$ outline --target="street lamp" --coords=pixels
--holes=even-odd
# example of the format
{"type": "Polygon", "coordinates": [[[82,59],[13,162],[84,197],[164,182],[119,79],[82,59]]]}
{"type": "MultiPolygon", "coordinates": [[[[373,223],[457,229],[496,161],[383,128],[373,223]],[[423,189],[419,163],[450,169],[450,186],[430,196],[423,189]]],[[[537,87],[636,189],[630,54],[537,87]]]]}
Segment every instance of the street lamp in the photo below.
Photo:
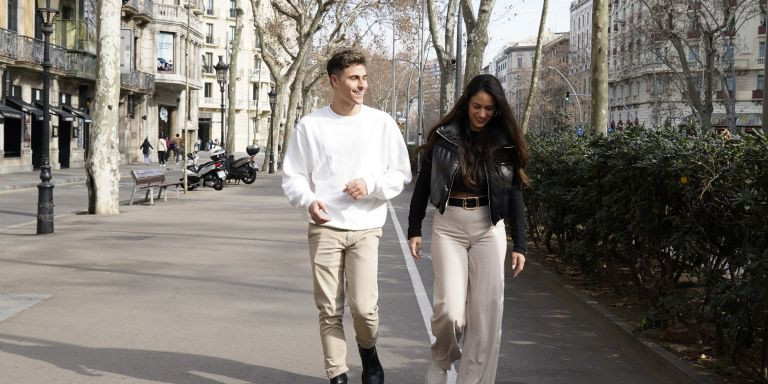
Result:
{"type": "Polygon", "coordinates": [[[278,93],[276,92],[273,85],[271,90],[268,94],[271,111],[270,123],[270,127],[268,139],[268,148],[269,164],[268,173],[273,174],[274,172],[274,142],[273,142],[275,119],[274,117],[277,98],[278,93]]]}
{"type": "Polygon", "coordinates": [[[214,67],[216,73],[217,81],[220,85],[221,99],[221,147],[224,148],[224,144],[225,138],[224,133],[224,129],[225,124],[224,119],[224,95],[225,85],[227,81],[227,74],[229,67],[229,65],[223,62],[223,55],[218,55],[219,59],[218,63],[214,67]]]}
{"type": "Polygon", "coordinates": [[[50,113],[49,109],[50,77],[50,69],[51,65],[49,36],[53,31],[53,22],[59,10],[59,0],[36,0],[36,6],[42,17],[42,31],[44,35],[44,47],[42,67],[43,71],[43,113],[44,117],[43,126],[42,160],[40,177],[41,181],[38,187],[37,234],[48,234],[54,232],[54,221],[53,186],[49,159],[50,151],[50,113]]]}

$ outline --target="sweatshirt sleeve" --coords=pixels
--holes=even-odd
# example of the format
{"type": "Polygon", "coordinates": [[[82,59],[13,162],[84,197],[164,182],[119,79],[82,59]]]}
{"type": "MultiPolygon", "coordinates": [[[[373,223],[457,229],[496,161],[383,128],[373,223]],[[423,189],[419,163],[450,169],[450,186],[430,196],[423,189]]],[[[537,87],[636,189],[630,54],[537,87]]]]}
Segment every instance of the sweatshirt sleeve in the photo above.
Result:
{"type": "Polygon", "coordinates": [[[292,206],[306,210],[313,201],[317,198],[311,188],[310,179],[310,170],[311,156],[305,127],[300,121],[290,138],[287,146],[283,163],[283,169],[282,186],[284,193],[292,206]]]}
{"type": "Polygon", "coordinates": [[[385,138],[386,142],[385,146],[386,150],[387,162],[386,170],[382,173],[365,175],[361,178],[365,181],[369,196],[384,200],[390,199],[400,194],[403,190],[405,185],[411,181],[411,175],[410,160],[407,149],[399,130],[394,121],[390,119],[387,125],[387,130],[385,138]]]}

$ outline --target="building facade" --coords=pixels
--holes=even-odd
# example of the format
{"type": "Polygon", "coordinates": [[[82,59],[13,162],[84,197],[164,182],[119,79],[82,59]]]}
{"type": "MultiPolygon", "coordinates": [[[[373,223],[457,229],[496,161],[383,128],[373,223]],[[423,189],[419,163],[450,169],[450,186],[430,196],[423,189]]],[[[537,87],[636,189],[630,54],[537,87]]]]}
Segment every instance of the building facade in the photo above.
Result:
{"type": "MultiPolygon", "coordinates": [[[[36,9],[34,0],[0,0],[0,72],[2,76],[2,101],[0,105],[1,124],[0,135],[0,173],[29,171],[40,167],[43,156],[43,72],[42,68],[43,54],[42,20],[36,9]]],[[[88,152],[91,102],[95,90],[96,68],[96,15],[95,2],[82,0],[61,0],[60,9],[51,38],[51,69],[50,110],[51,120],[49,160],[53,169],[83,166],[88,152]]],[[[140,53],[138,41],[149,32],[147,28],[154,18],[153,0],[124,0],[121,22],[123,50],[121,68],[121,89],[119,106],[120,122],[117,135],[123,161],[135,161],[140,155],[136,149],[145,135],[146,125],[135,118],[135,111],[147,108],[149,98],[155,91],[154,75],[140,53]]]]}
{"type": "Polygon", "coordinates": [[[570,10],[570,35],[569,39],[570,47],[570,54],[569,77],[577,92],[582,95],[586,95],[590,94],[591,64],[592,11],[592,0],[575,0],[571,3],[570,10]]]}
{"type": "Polygon", "coordinates": [[[198,134],[202,142],[221,140],[229,129],[235,129],[235,151],[244,152],[247,145],[256,144],[263,146],[267,145],[270,111],[268,95],[273,84],[268,68],[261,60],[260,45],[253,23],[253,13],[248,2],[244,2],[243,26],[238,59],[238,68],[234,69],[237,75],[235,110],[235,127],[228,127],[226,123],[226,111],[228,105],[226,84],[224,91],[225,114],[223,125],[221,114],[222,95],[214,67],[218,63],[220,55],[224,63],[230,64],[231,45],[234,35],[236,18],[236,1],[204,0],[206,10],[202,17],[203,28],[205,37],[201,53],[202,67],[202,91],[199,96],[198,134]]]}

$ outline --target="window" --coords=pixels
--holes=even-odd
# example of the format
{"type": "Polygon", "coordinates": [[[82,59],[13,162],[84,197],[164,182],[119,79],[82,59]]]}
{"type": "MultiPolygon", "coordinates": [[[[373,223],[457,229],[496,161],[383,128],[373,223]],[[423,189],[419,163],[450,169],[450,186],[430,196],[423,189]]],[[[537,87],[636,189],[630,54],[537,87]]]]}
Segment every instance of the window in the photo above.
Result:
{"type": "Polygon", "coordinates": [[[757,78],[757,89],[762,90],[764,90],[764,75],[758,75],[757,78]]]}
{"type": "Polygon", "coordinates": [[[726,87],[728,90],[729,91],[733,91],[734,89],[734,77],[732,76],[728,76],[726,80],[726,87]]]}
{"type": "Polygon", "coordinates": [[[213,0],[207,0],[206,11],[206,12],[208,15],[212,15],[214,14],[213,7],[213,0]]]}
{"type": "Polygon", "coordinates": [[[523,64],[523,60],[522,57],[518,57],[517,62],[517,66],[518,68],[522,68],[523,64]]]}
{"type": "Polygon", "coordinates": [[[765,58],[766,50],[766,46],[765,42],[760,42],[759,45],[759,58],[763,59],[765,58]]]}
{"type": "Polygon", "coordinates": [[[228,38],[227,42],[229,45],[234,38],[235,32],[235,26],[230,26],[228,34],[228,38]]]}
{"type": "Polygon", "coordinates": [[[41,89],[33,88],[32,89],[32,102],[34,103],[36,102],[41,103],[43,102],[42,97],[43,97],[43,93],[41,89]]]}
{"type": "Polygon", "coordinates": [[[257,133],[261,132],[260,131],[259,128],[258,119],[256,118],[252,118],[252,121],[255,128],[254,127],[254,132],[257,133]]]}
{"type": "Polygon", "coordinates": [[[212,96],[212,84],[211,82],[208,82],[204,83],[204,97],[207,98],[211,98],[212,96]]]}
{"type": "Polygon", "coordinates": [[[691,63],[700,61],[699,60],[699,47],[697,46],[691,46],[689,50],[688,61],[691,63]]]}
{"type": "Polygon", "coordinates": [[[252,100],[256,101],[257,100],[259,99],[259,84],[257,83],[253,83],[252,86],[252,100]]]}
{"type": "Polygon", "coordinates": [[[205,54],[205,58],[204,69],[206,73],[212,73],[214,72],[213,57],[213,53],[211,52],[206,52],[205,54]]]}
{"type": "Polygon", "coordinates": [[[211,44],[213,44],[213,24],[207,22],[206,27],[207,32],[206,37],[206,43],[211,44]]]}
{"type": "Polygon", "coordinates": [[[236,17],[236,0],[230,0],[230,7],[229,11],[231,19],[236,17]]]}
{"type": "Polygon", "coordinates": [[[11,94],[9,95],[15,97],[19,98],[22,98],[22,87],[19,85],[13,85],[11,89],[11,94]]]}
{"type": "Polygon", "coordinates": [[[729,61],[734,59],[734,49],[733,45],[729,44],[726,48],[725,57],[729,61]]]}
{"type": "Polygon", "coordinates": [[[9,30],[13,31],[18,32],[18,0],[7,0],[7,26],[9,30]]]}
{"type": "Polygon", "coordinates": [[[60,95],[59,101],[60,105],[64,105],[71,106],[71,101],[72,95],[67,93],[63,93],[63,91],[60,95]]]}

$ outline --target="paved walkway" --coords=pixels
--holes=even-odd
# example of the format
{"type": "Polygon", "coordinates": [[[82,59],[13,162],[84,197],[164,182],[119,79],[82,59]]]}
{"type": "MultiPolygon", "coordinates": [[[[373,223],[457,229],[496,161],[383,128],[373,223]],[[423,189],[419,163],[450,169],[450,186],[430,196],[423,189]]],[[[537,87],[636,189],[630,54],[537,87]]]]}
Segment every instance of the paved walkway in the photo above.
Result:
{"type": "MultiPolygon", "coordinates": [[[[208,188],[152,205],[122,206],[120,216],[67,215],[57,219],[55,235],[34,236],[34,223],[0,230],[0,383],[25,384],[52,383],[171,383],[175,384],[250,383],[324,383],[323,370],[306,243],[306,224],[281,194],[279,176],[262,173],[253,185],[228,185],[220,193],[208,188]]],[[[619,336],[603,317],[532,265],[519,278],[507,280],[507,297],[498,383],[595,383],[652,384],[688,382],[631,339],[619,336]]],[[[390,383],[420,383],[429,362],[429,334],[418,298],[417,280],[427,289],[422,297],[431,298],[431,262],[427,259],[415,265],[415,274],[403,252],[397,224],[406,222],[408,193],[392,201],[393,217],[386,223],[380,249],[381,335],[378,346],[390,383]]],[[[360,367],[348,315],[345,320],[352,382],[359,382],[360,367]]],[[[25,176],[36,183],[33,173],[25,176]]]]}

